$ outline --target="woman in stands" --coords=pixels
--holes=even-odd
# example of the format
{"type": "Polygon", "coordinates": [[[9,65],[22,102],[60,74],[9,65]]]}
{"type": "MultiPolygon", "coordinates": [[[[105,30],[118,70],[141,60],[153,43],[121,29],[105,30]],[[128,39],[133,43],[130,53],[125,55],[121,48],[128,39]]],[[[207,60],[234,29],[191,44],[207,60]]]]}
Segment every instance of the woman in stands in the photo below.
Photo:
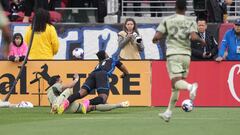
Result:
{"type": "MultiPolygon", "coordinates": [[[[56,30],[54,26],[52,24],[50,20],[50,16],[48,11],[45,10],[40,8],[40,9],[37,10],[34,17],[35,21],[35,27],[34,36],[31,49],[29,48],[30,50],[29,59],[53,59],[54,55],[56,55],[58,51],[59,47],[59,42],[56,30]]],[[[33,21],[31,26],[27,28],[25,39],[26,43],[30,46],[29,42],[30,42],[31,35],[33,26],[34,25],[34,21],[33,21]]]]}
{"type": "Polygon", "coordinates": [[[127,18],[123,26],[123,30],[118,33],[118,43],[120,50],[120,55],[119,55],[121,59],[141,59],[140,54],[140,52],[144,50],[144,48],[141,36],[139,34],[135,20],[131,18],[127,18]]]}

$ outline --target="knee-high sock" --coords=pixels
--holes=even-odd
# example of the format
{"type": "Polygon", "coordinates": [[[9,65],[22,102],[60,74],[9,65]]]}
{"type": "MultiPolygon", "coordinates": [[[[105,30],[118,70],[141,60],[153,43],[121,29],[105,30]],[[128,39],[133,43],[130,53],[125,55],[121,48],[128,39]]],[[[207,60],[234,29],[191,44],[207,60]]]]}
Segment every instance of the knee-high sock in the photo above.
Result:
{"type": "Polygon", "coordinates": [[[68,100],[70,104],[76,100],[79,99],[83,98],[82,97],[81,95],[78,91],[77,93],[73,94],[66,99],[68,100]]]}
{"type": "Polygon", "coordinates": [[[174,108],[179,96],[179,90],[175,89],[173,89],[171,95],[167,110],[168,111],[172,111],[173,107],[174,108]]]}
{"type": "Polygon", "coordinates": [[[98,96],[92,99],[90,99],[90,105],[93,105],[104,104],[104,99],[102,97],[98,96]]]}
{"type": "Polygon", "coordinates": [[[189,90],[190,92],[192,85],[184,80],[178,80],[175,84],[175,88],[179,90],[189,90]]]}
{"type": "Polygon", "coordinates": [[[98,104],[100,105],[96,105],[96,110],[101,111],[109,111],[113,109],[120,108],[121,108],[121,105],[119,104],[98,104]]]}

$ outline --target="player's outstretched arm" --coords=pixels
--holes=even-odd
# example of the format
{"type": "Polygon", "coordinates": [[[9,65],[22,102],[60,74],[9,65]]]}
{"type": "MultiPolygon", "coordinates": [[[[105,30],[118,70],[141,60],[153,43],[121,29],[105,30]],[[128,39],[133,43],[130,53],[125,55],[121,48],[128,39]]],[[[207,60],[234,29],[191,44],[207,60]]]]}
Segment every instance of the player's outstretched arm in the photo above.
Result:
{"type": "Polygon", "coordinates": [[[121,70],[123,74],[122,73],[121,77],[124,77],[129,74],[129,73],[126,67],[122,64],[119,68],[120,72],[121,70]]]}
{"type": "Polygon", "coordinates": [[[67,84],[63,84],[62,89],[63,90],[67,89],[68,88],[73,88],[78,81],[79,79],[79,75],[78,74],[74,74],[74,79],[71,83],[67,84]]]}

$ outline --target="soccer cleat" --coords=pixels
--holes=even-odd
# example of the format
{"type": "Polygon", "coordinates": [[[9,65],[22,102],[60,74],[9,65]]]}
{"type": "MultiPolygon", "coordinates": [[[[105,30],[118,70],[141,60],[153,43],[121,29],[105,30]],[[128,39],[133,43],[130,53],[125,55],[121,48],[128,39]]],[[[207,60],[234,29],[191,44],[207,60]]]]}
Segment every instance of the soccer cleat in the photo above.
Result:
{"type": "Polygon", "coordinates": [[[87,113],[87,110],[89,106],[90,102],[89,100],[83,100],[83,103],[81,103],[82,107],[82,113],[85,114],[87,113]]]}
{"type": "Polygon", "coordinates": [[[192,86],[190,93],[190,95],[189,95],[191,100],[194,100],[196,96],[198,85],[198,83],[193,83],[192,86]]]}
{"type": "Polygon", "coordinates": [[[131,106],[130,105],[129,101],[124,101],[126,102],[121,102],[120,105],[123,109],[124,108],[131,106]]]}
{"type": "Polygon", "coordinates": [[[62,114],[68,107],[69,106],[69,102],[66,98],[66,100],[64,100],[62,104],[57,108],[57,112],[58,114],[62,114]]]}
{"type": "Polygon", "coordinates": [[[172,114],[172,111],[170,111],[166,112],[157,114],[161,117],[159,118],[162,118],[165,122],[169,122],[171,118],[172,114]]]}

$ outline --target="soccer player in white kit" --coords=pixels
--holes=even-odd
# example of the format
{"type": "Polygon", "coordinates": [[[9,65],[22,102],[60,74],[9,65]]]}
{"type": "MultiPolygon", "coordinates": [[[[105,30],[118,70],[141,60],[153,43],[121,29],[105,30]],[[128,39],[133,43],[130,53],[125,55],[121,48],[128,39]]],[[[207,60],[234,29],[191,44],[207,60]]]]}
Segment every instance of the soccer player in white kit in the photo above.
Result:
{"type": "Polygon", "coordinates": [[[166,64],[169,76],[171,80],[172,84],[172,91],[169,103],[167,110],[163,113],[159,113],[159,115],[164,121],[169,122],[172,115],[172,109],[174,108],[179,96],[179,90],[188,90],[190,93],[190,99],[193,100],[195,99],[196,93],[198,87],[198,83],[189,83],[185,80],[188,75],[191,55],[190,40],[196,40],[200,41],[202,45],[205,45],[205,41],[204,41],[196,34],[197,30],[197,25],[195,21],[185,15],[186,8],[186,4],[187,4],[186,0],[176,0],[176,14],[167,17],[161,22],[157,28],[155,35],[153,38],[153,43],[157,43],[166,33],[166,57],[167,61],[166,64]]]}

